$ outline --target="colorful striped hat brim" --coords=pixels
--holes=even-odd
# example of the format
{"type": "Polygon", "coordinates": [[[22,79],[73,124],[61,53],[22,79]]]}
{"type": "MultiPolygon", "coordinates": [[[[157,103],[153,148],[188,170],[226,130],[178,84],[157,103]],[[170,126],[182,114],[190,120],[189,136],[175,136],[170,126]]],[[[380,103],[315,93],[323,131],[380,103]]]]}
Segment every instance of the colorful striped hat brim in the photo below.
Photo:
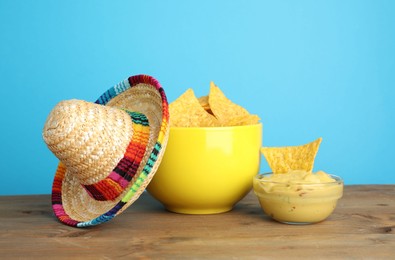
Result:
{"type": "MultiPolygon", "coordinates": [[[[88,115],[78,115],[81,126],[91,130],[92,126],[86,126],[88,121],[100,121],[91,118],[95,112],[101,114],[104,119],[97,123],[100,125],[98,133],[88,133],[83,131],[73,139],[77,142],[90,142],[93,148],[83,148],[93,157],[88,160],[76,159],[73,163],[66,162],[62,159],[70,152],[48,146],[60,160],[53,183],[52,192],[52,207],[57,218],[63,223],[70,226],[79,227],[94,226],[109,221],[129,207],[142,193],[156,172],[166,147],[169,131],[169,116],[167,99],[163,89],[157,80],[144,74],[130,77],[111,88],[98,98],[95,103],[87,104],[88,115]],[[100,157],[103,152],[99,149],[108,149],[111,158],[105,160],[100,157]],[[112,122],[118,133],[105,129],[112,122]],[[98,163],[93,163],[94,167],[86,167],[87,161],[94,161],[98,159],[98,163]],[[106,111],[98,111],[101,107],[105,107],[106,111]],[[100,177],[95,176],[97,173],[100,177]]],[[[75,109],[82,109],[85,103],[77,102],[70,105],[75,109]]],[[[64,136],[69,134],[67,128],[64,136]]],[[[52,130],[50,125],[47,129],[52,130]]]]}

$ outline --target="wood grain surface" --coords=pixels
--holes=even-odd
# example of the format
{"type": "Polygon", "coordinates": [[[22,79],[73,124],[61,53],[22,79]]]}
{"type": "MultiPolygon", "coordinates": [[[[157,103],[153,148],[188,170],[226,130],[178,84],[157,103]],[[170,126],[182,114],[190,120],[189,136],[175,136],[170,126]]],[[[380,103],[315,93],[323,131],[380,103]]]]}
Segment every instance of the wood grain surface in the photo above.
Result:
{"type": "Polygon", "coordinates": [[[254,194],[250,193],[230,212],[212,215],[186,215],[167,212],[159,203],[146,193],[122,214],[111,221],[102,225],[86,229],[72,228],[59,223],[53,215],[49,195],[21,196],[0,196],[0,259],[290,259],[304,258],[311,259],[395,259],[395,185],[362,185],[345,187],[344,194],[335,211],[328,219],[318,224],[306,225],[290,225],[278,223],[269,219],[262,211],[254,194]]]}

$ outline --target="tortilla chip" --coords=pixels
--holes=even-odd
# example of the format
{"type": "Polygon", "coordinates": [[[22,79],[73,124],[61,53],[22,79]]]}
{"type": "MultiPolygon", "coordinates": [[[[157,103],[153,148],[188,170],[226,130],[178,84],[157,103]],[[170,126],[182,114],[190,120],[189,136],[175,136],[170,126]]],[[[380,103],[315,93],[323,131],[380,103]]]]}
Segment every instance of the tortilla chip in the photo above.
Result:
{"type": "Polygon", "coordinates": [[[266,159],[273,173],[277,174],[286,173],[292,170],[303,170],[308,172],[312,172],[315,158],[319,148],[322,138],[318,138],[318,139],[310,143],[303,145],[299,146],[279,147],[265,147],[261,148],[261,152],[266,159]]]}
{"type": "Polygon", "coordinates": [[[247,117],[250,115],[248,111],[242,107],[234,103],[227,98],[219,88],[213,83],[215,82],[210,82],[210,91],[208,100],[211,110],[216,118],[217,118],[221,126],[229,126],[228,122],[231,121],[234,125],[234,118],[242,118],[247,117]]]}
{"type": "Polygon", "coordinates": [[[219,125],[218,120],[214,116],[210,114],[201,106],[192,89],[189,89],[184,93],[177,99],[169,105],[169,109],[171,126],[176,127],[206,127],[215,126],[219,125]]]}
{"type": "Polygon", "coordinates": [[[212,113],[208,100],[208,96],[201,96],[203,97],[199,97],[198,100],[200,104],[209,114],[213,115],[213,111],[212,113]]]}
{"type": "Polygon", "coordinates": [[[226,122],[226,126],[234,126],[251,125],[258,124],[260,119],[257,115],[250,114],[246,116],[236,117],[230,119],[226,122]]]}

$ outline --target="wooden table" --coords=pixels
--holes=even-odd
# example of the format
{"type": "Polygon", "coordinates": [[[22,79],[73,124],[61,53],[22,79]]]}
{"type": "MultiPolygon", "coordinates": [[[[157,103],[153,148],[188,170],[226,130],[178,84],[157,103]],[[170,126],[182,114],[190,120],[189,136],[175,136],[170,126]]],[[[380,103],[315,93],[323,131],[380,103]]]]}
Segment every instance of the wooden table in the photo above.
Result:
{"type": "Polygon", "coordinates": [[[271,220],[262,212],[255,195],[251,193],[239,203],[231,212],[213,215],[182,215],[168,212],[148,194],[144,193],[139,200],[114,220],[96,227],[85,229],[72,228],[59,223],[53,215],[49,195],[23,196],[0,196],[0,259],[77,259],[239,259],[308,258],[319,259],[323,258],[372,259],[395,259],[395,185],[345,186],[344,195],[335,211],[326,221],[311,225],[286,225],[271,220]]]}

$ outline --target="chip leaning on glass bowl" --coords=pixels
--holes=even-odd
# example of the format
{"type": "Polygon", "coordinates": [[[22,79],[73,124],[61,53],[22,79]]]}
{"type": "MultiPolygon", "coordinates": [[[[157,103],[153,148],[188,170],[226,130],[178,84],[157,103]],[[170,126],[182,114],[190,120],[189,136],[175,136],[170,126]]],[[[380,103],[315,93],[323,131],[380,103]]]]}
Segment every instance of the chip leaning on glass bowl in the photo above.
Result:
{"type": "Polygon", "coordinates": [[[315,157],[322,139],[320,138],[312,142],[301,146],[283,147],[265,147],[260,150],[265,157],[273,173],[259,174],[253,178],[253,183],[254,191],[264,212],[272,218],[280,222],[290,224],[308,224],[320,222],[324,220],[332,213],[343,193],[343,181],[340,177],[320,171],[313,173],[312,171],[315,157]]]}

